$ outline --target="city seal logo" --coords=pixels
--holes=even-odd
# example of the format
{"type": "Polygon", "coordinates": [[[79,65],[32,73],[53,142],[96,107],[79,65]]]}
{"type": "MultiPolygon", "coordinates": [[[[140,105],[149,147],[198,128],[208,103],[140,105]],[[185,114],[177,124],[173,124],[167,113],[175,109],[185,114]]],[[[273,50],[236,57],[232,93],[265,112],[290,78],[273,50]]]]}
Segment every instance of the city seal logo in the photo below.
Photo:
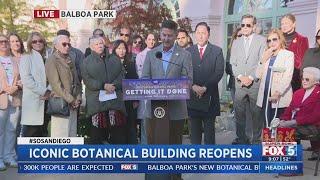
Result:
{"type": "Polygon", "coordinates": [[[165,115],[165,110],[161,107],[157,107],[156,109],[155,107],[154,113],[155,117],[161,119],[159,118],[163,118],[165,115]]]}

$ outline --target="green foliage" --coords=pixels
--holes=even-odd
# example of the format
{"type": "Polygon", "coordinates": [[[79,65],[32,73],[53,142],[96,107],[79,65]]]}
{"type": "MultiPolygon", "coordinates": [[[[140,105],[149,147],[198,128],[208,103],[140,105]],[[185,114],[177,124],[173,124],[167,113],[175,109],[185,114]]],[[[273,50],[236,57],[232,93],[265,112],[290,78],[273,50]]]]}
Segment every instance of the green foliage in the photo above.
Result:
{"type": "Polygon", "coordinates": [[[81,108],[80,111],[78,119],[77,132],[78,136],[80,137],[84,137],[86,142],[87,140],[88,142],[88,140],[90,136],[90,130],[91,122],[90,118],[86,117],[85,112],[85,110],[81,108]]]}
{"type": "Polygon", "coordinates": [[[181,18],[177,20],[177,22],[179,26],[179,28],[183,29],[190,33],[192,32],[191,21],[191,19],[187,17],[183,18],[181,18]]]}
{"type": "MultiPolygon", "coordinates": [[[[165,4],[160,5],[148,0],[131,0],[131,3],[122,7],[117,10],[117,17],[113,21],[109,21],[103,22],[105,26],[111,26],[115,32],[118,32],[122,26],[126,26],[131,27],[134,33],[143,34],[147,34],[148,32],[159,31],[160,27],[162,21],[166,19],[172,19],[171,10],[167,8],[165,4]]],[[[112,9],[112,2],[105,3],[101,0],[93,9],[112,9]]],[[[96,24],[99,24],[103,21],[98,19],[96,24]]]]}
{"type": "MultiPolygon", "coordinates": [[[[53,37],[54,33],[56,30],[56,24],[54,20],[46,19],[33,19],[33,12],[34,6],[27,4],[25,0],[0,0],[0,33],[6,34],[10,32],[16,32],[21,36],[24,41],[30,32],[35,31],[39,31],[44,35],[46,39],[53,37]]],[[[36,9],[41,9],[47,6],[42,6],[40,7],[36,7],[36,9]]],[[[50,2],[46,4],[50,4],[52,2],[48,1],[50,2]]]]}

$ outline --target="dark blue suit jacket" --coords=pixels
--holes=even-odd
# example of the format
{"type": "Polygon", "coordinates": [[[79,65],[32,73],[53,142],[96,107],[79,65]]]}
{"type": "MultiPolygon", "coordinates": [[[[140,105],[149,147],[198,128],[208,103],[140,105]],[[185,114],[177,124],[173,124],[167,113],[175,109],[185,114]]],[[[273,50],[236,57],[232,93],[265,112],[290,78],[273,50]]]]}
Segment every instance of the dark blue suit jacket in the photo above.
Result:
{"type": "Polygon", "coordinates": [[[219,97],[218,84],[222,77],[224,72],[224,60],[222,50],[221,48],[215,45],[208,43],[202,58],[201,60],[199,52],[197,45],[193,45],[187,49],[192,55],[193,72],[193,84],[201,86],[206,86],[207,90],[204,95],[199,99],[192,90],[190,98],[188,102],[188,110],[189,116],[198,118],[201,117],[211,117],[220,115],[220,104],[219,97]]]}

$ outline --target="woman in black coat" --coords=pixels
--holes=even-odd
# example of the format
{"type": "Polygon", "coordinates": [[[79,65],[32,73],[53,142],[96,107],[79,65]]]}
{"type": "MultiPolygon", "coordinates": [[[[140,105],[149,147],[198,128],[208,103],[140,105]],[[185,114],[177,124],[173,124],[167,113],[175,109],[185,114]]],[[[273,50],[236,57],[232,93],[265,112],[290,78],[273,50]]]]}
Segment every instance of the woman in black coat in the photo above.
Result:
{"type": "MultiPolygon", "coordinates": [[[[118,59],[122,63],[125,70],[125,79],[139,79],[136,69],[135,61],[129,57],[128,52],[128,48],[126,43],[122,40],[116,40],[113,45],[113,47],[112,56],[118,59]]],[[[138,101],[125,101],[125,105],[127,113],[127,122],[125,135],[127,143],[128,144],[137,144],[137,108],[139,104],[138,101]]]]}
{"type": "Polygon", "coordinates": [[[91,143],[96,144],[102,144],[106,140],[105,136],[108,128],[110,135],[110,144],[126,144],[126,140],[123,135],[125,127],[124,122],[123,124],[111,125],[110,120],[110,111],[114,111],[121,112],[125,118],[126,112],[124,103],[122,99],[122,80],[124,77],[124,71],[122,65],[117,58],[109,58],[105,56],[103,52],[104,50],[103,39],[100,37],[94,37],[90,38],[90,42],[91,54],[85,58],[81,67],[81,71],[84,83],[86,86],[85,94],[86,92],[86,115],[91,118],[92,123],[91,130],[91,143]],[[105,101],[99,101],[100,90],[104,90],[111,93],[116,91],[117,98],[111,100],[105,101]]]}
{"type": "Polygon", "coordinates": [[[317,47],[308,49],[304,56],[303,60],[303,64],[301,69],[304,69],[306,67],[315,67],[320,69],[320,29],[319,29],[316,34],[316,46],[317,47]]]}

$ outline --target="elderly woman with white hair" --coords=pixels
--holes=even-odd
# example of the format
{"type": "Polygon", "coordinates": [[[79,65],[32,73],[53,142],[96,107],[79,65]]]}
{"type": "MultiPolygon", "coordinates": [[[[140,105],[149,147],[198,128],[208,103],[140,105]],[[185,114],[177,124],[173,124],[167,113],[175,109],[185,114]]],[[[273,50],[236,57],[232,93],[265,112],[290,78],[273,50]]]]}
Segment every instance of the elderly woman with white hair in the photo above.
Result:
{"type": "MultiPolygon", "coordinates": [[[[319,84],[320,78],[320,69],[313,67],[307,67],[303,69],[302,84],[302,88],[298,90],[294,93],[293,98],[289,106],[282,115],[280,119],[281,119],[279,127],[296,127],[297,133],[298,138],[309,137],[313,135],[320,135],[320,88],[319,84]]],[[[315,138],[315,140],[311,139],[311,147],[314,152],[319,151],[320,145],[320,140],[315,138]]],[[[315,152],[309,160],[315,160],[315,152]]]]}
{"type": "Polygon", "coordinates": [[[90,118],[92,123],[90,132],[91,142],[93,144],[102,144],[106,139],[107,127],[110,132],[110,142],[113,144],[119,144],[124,142],[125,137],[125,133],[123,133],[123,128],[110,125],[109,118],[108,110],[119,110],[125,113],[125,108],[124,103],[122,99],[122,80],[124,77],[124,70],[122,66],[121,62],[116,59],[111,59],[107,56],[105,56],[104,51],[105,47],[103,38],[98,36],[94,36],[90,38],[89,43],[91,51],[91,54],[85,58],[81,67],[81,71],[83,79],[86,89],[85,88],[86,98],[86,115],[90,118]],[[112,94],[115,92],[117,98],[108,100],[100,98],[98,98],[104,94],[112,94]]]}
{"type": "Polygon", "coordinates": [[[47,77],[49,84],[52,88],[53,96],[48,101],[48,106],[47,113],[51,114],[51,137],[75,137],[77,134],[77,110],[81,103],[81,85],[79,81],[75,64],[74,60],[70,59],[69,53],[71,46],[69,37],[64,35],[58,35],[54,40],[54,44],[55,52],[50,56],[46,62],[45,67],[47,77]],[[58,103],[63,101],[64,106],[60,108],[56,108],[58,103]]]}

